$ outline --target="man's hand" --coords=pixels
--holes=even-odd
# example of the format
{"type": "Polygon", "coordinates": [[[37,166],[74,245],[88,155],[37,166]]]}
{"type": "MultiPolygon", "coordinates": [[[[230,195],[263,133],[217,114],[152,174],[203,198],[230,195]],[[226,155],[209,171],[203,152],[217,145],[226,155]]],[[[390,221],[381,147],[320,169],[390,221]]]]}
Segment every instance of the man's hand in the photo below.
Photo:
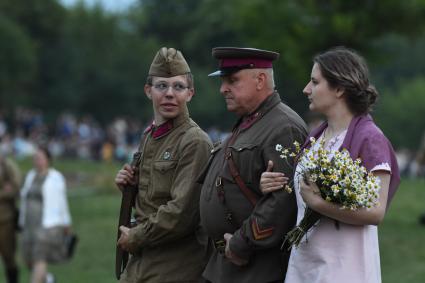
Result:
{"type": "Polygon", "coordinates": [[[117,244],[121,249],[130,253],[129,238],[129,234],[130,228],[124,226],[120,226],[119,228],[121,232],[120,238],[118,240],[117,244]]]}
{"type": "Polygon", "coordinates": [[[129,185],[134,187],[137,183],[136,169],[131,167],[129,164],[125,164],[122,168],[123,169],[119,170],[115,178],[115,183],[120,190],[122,191],[125,187],[129,185]]]}
{"type": "Polygon", "coordinates": [[[248,262],[248,260],[242,259],[235,255],[230,249],[230,241],[233,236],[232,234],[226,233],[224,235],[224,239],[226,242],[225,253],[225,257],[234,264],[238,266],[243,266],[247,264],[248,262]]]}

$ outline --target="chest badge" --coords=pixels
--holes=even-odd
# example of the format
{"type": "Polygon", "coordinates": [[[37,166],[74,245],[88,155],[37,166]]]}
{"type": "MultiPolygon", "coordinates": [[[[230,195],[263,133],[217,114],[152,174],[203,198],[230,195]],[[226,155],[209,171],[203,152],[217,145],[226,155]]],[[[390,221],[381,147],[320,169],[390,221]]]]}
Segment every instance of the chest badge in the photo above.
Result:
{"type": "Polygon", "coordinates": [[[165,151],[163,155],[163,160],[170,160],[171,158],[171,153],[169,151],[165,151]]]}

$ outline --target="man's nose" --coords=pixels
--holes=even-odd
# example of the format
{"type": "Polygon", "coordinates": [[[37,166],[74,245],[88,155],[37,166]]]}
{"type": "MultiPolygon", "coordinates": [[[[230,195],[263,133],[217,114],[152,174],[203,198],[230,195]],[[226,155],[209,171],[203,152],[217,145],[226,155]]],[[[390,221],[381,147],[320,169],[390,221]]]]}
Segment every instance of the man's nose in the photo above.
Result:
{"type": "Polygon", "coordinates": [[[222,82],[220,86],[220,92],[221,94],[225,94],[228,90],[227,84],[224,82],[222,82]]]}

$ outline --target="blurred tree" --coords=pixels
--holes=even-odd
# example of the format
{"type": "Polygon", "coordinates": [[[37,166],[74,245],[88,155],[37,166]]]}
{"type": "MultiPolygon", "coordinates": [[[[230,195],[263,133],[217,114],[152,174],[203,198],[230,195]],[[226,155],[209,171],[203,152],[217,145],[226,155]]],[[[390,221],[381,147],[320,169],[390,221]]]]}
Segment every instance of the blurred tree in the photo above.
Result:
{"type": "Polygon", "coordinates": [[[118,115],[130,115],[146,119],[148,115],[145,110],[143,88],[150,60],[146,54],[155,54],[149,50],[154,49],[155,43],[135,36],[130,30],[131,26],[126,19],[107,13],[99,6],[89,9],[80,4],[69,11],[59,49],[61,54],[57,56],[59,60],[53,65],[56,71],[57,77],[49,91],[53,104],[59,106],[59,110],[67,107],[81,113],[90,113],[105,123],[118,115]]]}
{"type": "Polygon", "coordinates": [[[409,38],[396,34],[389,34],[375,42],[375,49],[381,51],[377,59],[377,63],[372,70],[373,77],[380,94],[377,109],[374,115],[379,123],[397,147],[406,147],[415,150],[420,142],[421,134],[425,132],[424,105],[425,89],[424,85],[425,79],[425,56],[422,55],[425,48],[425,37],[409,38]],[[401,135],[398,129],[404,129],[401,135]]]}
{"type": "Polygon", "coordinates": [[[391,141],[395,147],[406,147],[415,150],[418,148],[421,138],[425,131],[425,76],[408,79],[400,83],[398,88],[384,90],[385,94],[381,96],[379,104],[375,116],[378,123],[391,141]]]}
{"type": "Polygon", "coordinates": [[[149,66],[156,51],[162,46],[171,46],[182,50],[194,73],[197,93],[190,105],[192,115],[205,128],[216,124],[228,130],[235,120],[232,114],[227,113],[223,100],[219,93],[219,79],[206,76],[217,68],[217,61],[211,57],[211,48],[217,46],[247,46],[275,50],[282,54],[275,66],[275,76],[279,91],[286,102],[302,114],[307,112],[307,101],[300,91],[308,80],[312,64],[311,59],[314,54],[336,45],[345,45],[359,50],[367,59],[372,69],[372,76],[382,94],[382,102],[375,114],[379,122],[384,121],[386,108],[396,107],[395,101],[401,98],[412,77],[424,77],[425,58],[422,54],[425,42],[421,37],[425,32],[425,0],[363,0],[355,1],[333,0],[287,0],[283,1],[237,0],[230,1],[208,0],[140,0],[138,6],[125,13],[106,12],[99,6],[84,6],[83,2],[65,10],[58,0],[0,0],[0,103],[12,106],[18,103],[40,108],[53,119],[65,108],[81,114],[90,114],[103,122],[108,122],[118,115],[126,115],[146,120],[152,116],[150,102],[144,97],[143,87],[149,66]]]}
{"type": "Polygon", "coordinates": [[[281,51],[281,57],[277,64],[279,76],[277,80],[278,84],[283,91],[283,95],[294,108],[303,114],[307,109],[305,101],[300,94],[304,84],[308,81],[312,63],[311,62],[312,56],[333,46],[344,45],[353,48],[365,54],[368,59],[372,59],[379,51],[371,49],[375,40],[390,32],[411,35],[419,35],[423,29],[425,21],[425,1],[421,0],[400,1],[394,0],[362,0],[356,1],[330,0],[289,0],[285,1],[273,0],[268,1],[252,0],[244,2],[235,12],[240,21],[238,28],[244,36],[245,41],[255,46],[281,51]]]}
{"type": "Polygon", "coordinates": [[[416,37],[410,38],[403,35],[390,33],[375,41],[373,48],[375,50],[379,50],[372,71],[373,76],[376,83],[379,88],[387,88],[396,87],[401,81],[405,81],[416,76],[425,76],[425,58],[424,54],[425,46],[425,32],[424,32],[416,37]]]}
{"type": "Polygon", "coordinates": [[[237,32],[234,28],[234,15],[235,2],[230,1],[226,2],[215,0],[165,0],[161,1],[149,0],[140,0],[140,8],[133,16],[138,26],[139,32],[144,38],[156,38],[159,43],[163,46],[173,46],[183,51],[187,56],[192,61],[199,65],[207,65],[211,66],[211,48],[223,44],[240,44],[239,38],[237,32]]]}
{"type": "Polygon", "coordinates": [[[34,78],[34,73],[36,69],[36,56],[32,42],[25,32],[17,25],[13,22],[6,18],[0,13],[0,108],[7,109],[13,108],[18,103],[24,103],[28,98],[29,87],[34,78]]]}
{"type": "MultiPolygon", "coordinates": [[[[56,76],[51,66],[57,59],[57,51],[58,43],[62,33],[63,21],[65,17],[66,11],[56,0],[40,0],[30,1],[0,0],[0,11],[17,25],[18,25],[28,39],[28,48],[33,48],[34,52],[34,58],[36,62],[35,76],[27,78],[31,80],[31,88],[28,88],[28,95],[27,104],[44,109],[49,108],[49,100],[48,91],[56,76]]],[[[12,100],[17,100],[13,96],[12,100]]],[[[27,61],[28,64],[32,61],[27,61]]]]}

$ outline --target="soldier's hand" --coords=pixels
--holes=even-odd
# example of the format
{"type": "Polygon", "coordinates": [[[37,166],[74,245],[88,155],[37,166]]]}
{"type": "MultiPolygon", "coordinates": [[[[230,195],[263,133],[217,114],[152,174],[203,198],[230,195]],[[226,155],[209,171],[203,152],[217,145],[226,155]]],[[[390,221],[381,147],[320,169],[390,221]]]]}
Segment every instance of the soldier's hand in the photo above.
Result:
{"type": "Polygon", "coordinates": [[[8,193],[12,193],[13,191],[13,187],[11,183],[9,182],[7,182],[3,184],[3,190],[8,193]]]}
{"type": "Polygon", "coordinates": [[[230,249],[230,241],[233,236],[232,234],[226,233],[224,235],[224,239],[226,243],[225,250],[225,257],[234,264],[238,266],[243,266],[247,264],[249,260],[243,259],[234,254],[230,249]]]}
{"type": "Polygon", "coordinates": [[[269,160],[268,165],[266,171],[261,174],[260,184],[260,188],[263,193],[264,194],[283,189],[283,188],[288,184],[289,178],[286,177],[284,173],[278,172],[273,172],[273,165],[274,167],[273,161],[269,160]]]}
{"type": "Polygon", "coordinates": [[[125,251],[130,252],[129,239],[129,234],[130,228],[124,226],[120,226],[119,228],[121,233],[120,237],[118,240],[117,244],[121,249],[125,251]]]}
{"type": "Polygon", "coordinates": [[[137,182],[136,170],[129,165],[130,164],[126,164],[121,168],[123,169],[119,170],[115,178],[115,183],[120,190],[122,191],[127,185],[135,186],[137,182]]]}

